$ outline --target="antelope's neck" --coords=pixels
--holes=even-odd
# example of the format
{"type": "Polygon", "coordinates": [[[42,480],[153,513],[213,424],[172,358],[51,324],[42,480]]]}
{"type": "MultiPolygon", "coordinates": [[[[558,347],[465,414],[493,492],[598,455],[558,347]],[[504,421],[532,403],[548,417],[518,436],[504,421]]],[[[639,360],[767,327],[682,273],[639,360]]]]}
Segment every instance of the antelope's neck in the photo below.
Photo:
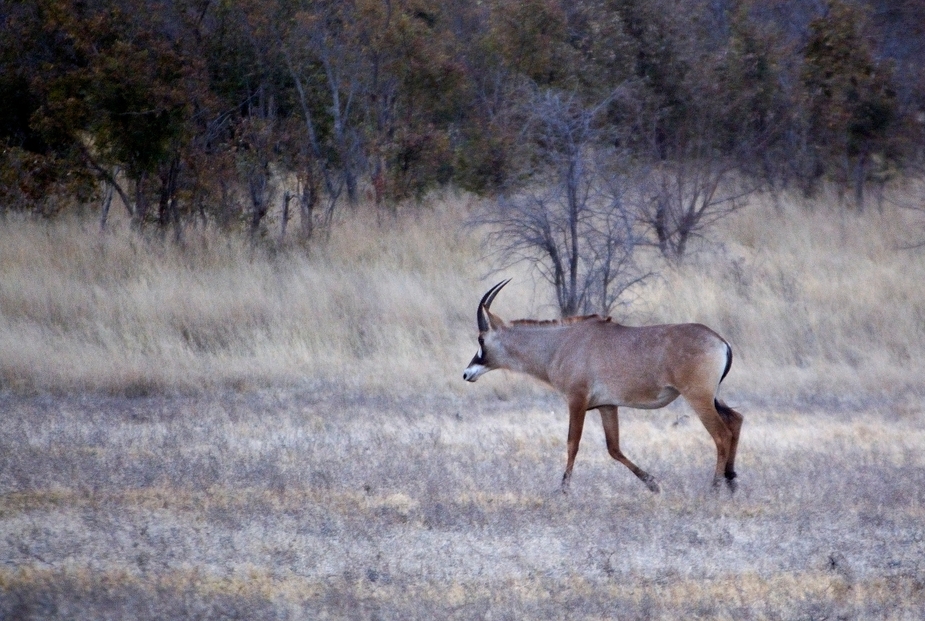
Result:
{"type": "Polygon", "coordinates": [[[508,359],[510,369],[528,374],[546,383],[550,383],[549,370],[550,364],[558,350],[567,328],[556,326],[511,326],[505,333],[503,342],[508,359]]]}

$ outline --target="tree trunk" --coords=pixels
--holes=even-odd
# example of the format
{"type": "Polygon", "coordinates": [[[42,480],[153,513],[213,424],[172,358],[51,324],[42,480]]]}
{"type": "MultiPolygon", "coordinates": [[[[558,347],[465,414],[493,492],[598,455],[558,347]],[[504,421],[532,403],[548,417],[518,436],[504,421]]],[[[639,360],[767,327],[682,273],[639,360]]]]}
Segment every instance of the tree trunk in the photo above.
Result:
{"type": "Polygon", "coordinates": [[[101,230],[105,230],[106,228],[108,217],[114,193],[114,185],[105,181],[104,185],[105,189],[104,190],[101,212],[100,226],[101,230]]]}
{"type": "Polygon", "coordinates": [[[138,228],[143,227],[147,218],[148,206],[144,191],[144,186],[147,179],[147,172],[142,172],[136,180],[135,185],[135,206],[133,223],[138,228]]]}
{"type": "Polygon", "coordinates": [[[859,212],[863,212],[865,207],[865,186],[867,171],[868,154],[866,148],[859,154],[857,162],[854,168],[853,180],[854,190],[854,195],[856,207],[859,212]]]}
{"type": "Polygon", "coordinates": [[[179,156],[175,156],[171,161],[166,171],[162,172],[160,176],[161,186],[158,209],[158,225],[164,231],[171,223],[179,227],[179,216],[176,205],[176,188],[180,170],[179,161],[179,156]]]}
{"type": "Polygon", "coordinates": [[[293,196],[289,190],[286,190],[283,197],[282,218],[279,242],[281,246],[285,241],[287,226],[291,216],[289,206],[291,200],[293,196]]]}

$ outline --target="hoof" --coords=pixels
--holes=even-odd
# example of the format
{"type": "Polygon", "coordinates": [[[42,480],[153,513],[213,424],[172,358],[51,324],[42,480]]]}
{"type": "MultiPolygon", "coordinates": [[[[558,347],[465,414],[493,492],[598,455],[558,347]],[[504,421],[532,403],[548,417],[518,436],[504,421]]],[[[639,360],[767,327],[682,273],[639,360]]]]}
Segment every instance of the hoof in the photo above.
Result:
{"type": "Polygon", "coordinates": [[[647,487],[650,491],[657,494],[661,492],[660,487],[656,480],[651,476],[646,476],[643,480],[647,487]]]}
{"type": "Polygon", "coordinates": [[[737,483],[733,478],[729,478],[726,482],[729,490],[732,495],[733,492],[734,494],[737,489],[738,484],[737,483]]]}

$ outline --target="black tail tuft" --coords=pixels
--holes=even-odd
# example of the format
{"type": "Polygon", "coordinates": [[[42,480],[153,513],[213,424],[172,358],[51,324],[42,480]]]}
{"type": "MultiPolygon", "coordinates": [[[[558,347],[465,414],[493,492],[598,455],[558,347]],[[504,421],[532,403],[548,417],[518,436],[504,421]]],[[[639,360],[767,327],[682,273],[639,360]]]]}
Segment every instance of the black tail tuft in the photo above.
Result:
{"type": "Polygon", "coordinates": [[[714,406],[717,412],[727,424],[734,424],[741,427],[742,415],[718,399],[714,397],[714,406]]]}
{"type": "Polygon", "coordinates": [[[730,345],[726,342],[727,354],[727,359],[725,367],[721,377],[720,381],[721,383],[728,373],[731,367],[733,358],[732,350],[730,345]]]}

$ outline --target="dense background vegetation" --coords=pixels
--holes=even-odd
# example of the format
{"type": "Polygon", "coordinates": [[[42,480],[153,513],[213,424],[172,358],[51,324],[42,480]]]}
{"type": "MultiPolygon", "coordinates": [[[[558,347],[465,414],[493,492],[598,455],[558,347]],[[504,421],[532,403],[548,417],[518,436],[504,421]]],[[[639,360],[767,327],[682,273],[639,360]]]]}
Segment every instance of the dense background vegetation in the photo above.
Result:
{"type": "MultiPolygon", "coordinates": [[[[506,0],[431,2],[424,0],[309,1],[305,0],[33,0],[0,4],[0,209],[52,214],[77,207],[101,209],[104,223],[115,194],[138,226],[157,226],[181,234],[188,222],[208,222],[265,236],[269,211],[280,211],[273,234],[308,240],[329,227],[338,205],[367,198],[386,209],[444,184],[493,195],[533,184],[549,170],[549,123],[535,122],[543,100],[568,101],[571,118],[588,118],[593,128],[583,136],[619,170],[674,170],[698,163],[698,175],[744,178],[772,189],[793,188],[810,195],[827,181],[839,188],[847,205],[861,206],[891,179],[922,164],[925,124],[925,7],[914,0],[742,0],[506,0]]],[[[648,211],[653,238],[667,254],[682,254],[685,241],[665,229],[658,201],[648,211]]],[[[650,174],[642,185],[660,183],[650,174]]]]}

